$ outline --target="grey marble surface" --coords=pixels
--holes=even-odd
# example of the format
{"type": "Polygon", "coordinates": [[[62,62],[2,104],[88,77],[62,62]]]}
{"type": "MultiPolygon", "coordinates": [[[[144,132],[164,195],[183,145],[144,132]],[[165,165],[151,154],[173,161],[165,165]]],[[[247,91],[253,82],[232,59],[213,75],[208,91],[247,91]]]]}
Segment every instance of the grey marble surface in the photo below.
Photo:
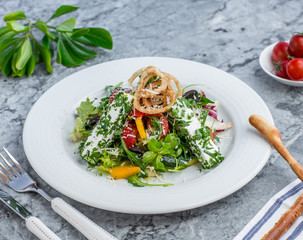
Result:
{"type": "MultiPolygon", "coordinates": [[[[211,65],[234,75],[253,88],[264,100],[271,111],[277,127],[280,131],[287,147],[296,159],[301,163],[303,146],[302,123],[303,114],[302,107],[303,96],[302,89],[283,85],[271,79],[259,68],[258,57],[263,48],[272,43],[289,38],[293,32],[302,31],[301,27],[303,23],[301,1],[242,1],[238,0],[210,1],[130,1],[126,0],[112,1],[49,1],[41,0],[23,1],[19,0],[9,1],[0,0],[0,18],[2,19],[6,13],[21,10],[34,19],[38,17],[48,18],[57,7],[63,3],[80,6],[79,10],[71,15],[77,17],[78,26],[97,26],[106,28],[113,34],[114,46],[113,51],[99,50],[97,57],[76,68],[66,68],[55,63],[53,65],[54,73],[48,76],[42,65],[38,66],[34,74],[29,78],[20,79],[0,76],[0,144],[7,147],[38,182],[38,184],[52,195],[61,197],[85,214],[98,224],[120,239],[233,239],[236,235],[265,204],[272,196],[296,178],[284,160],[274,151],[266,165],[256,177],[240,190],[221,200],[203,207],[176,213],[159,215],[134,215],[111,212],[89,207],[66,197],[50,187],[35,173],[26,159],[22,143],[22,130],[27,114],[36,100],[48,89],[63,78],[74,72],[99,63],[122,58],[145,56],[159,56],[183,58],[211,65]]],[[[82,235],[54,212],[46,201],[36,194],[17,194],[0,182],[0,188],[6,190],[43,221],[63,239],[85,239],[82,235]]],[[[26,228],[24,222],[0,203],[0,240],[36,239],[26,228]]],[[[5,24],[1,20],[0,27],[5,24]]]]}

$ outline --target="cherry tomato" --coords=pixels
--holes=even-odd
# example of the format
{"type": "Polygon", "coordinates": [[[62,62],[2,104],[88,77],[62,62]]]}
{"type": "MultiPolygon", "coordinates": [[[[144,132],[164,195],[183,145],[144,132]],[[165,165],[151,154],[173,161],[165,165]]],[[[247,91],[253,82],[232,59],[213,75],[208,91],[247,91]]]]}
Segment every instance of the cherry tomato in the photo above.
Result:
{"type": "Polygon", "coordinates": [[[275,64],[275,74],[279,77],[287,79],[289,79],[288,75],[287,74],[286,68],[288,64],[291,61],[287,60],[283,60],[282,62],[279,62],[275,64]]]}
{"type": "Polygon", "coordinates": [[[288,63],[286,68],[287,74],[291,80],[299,81],[303,80],[303,59],[301,58],[295,58],[288,63]]]}
{"type": "Polygon", "coordinates": [[[133,111],[128,115],[132,116],[136,116],[138,118],[143,118],[141,117],[148,115],[144,113],[143,113],[136,109],[133,110],[135,111],[133,111]]]}
{"type": "Polygon", "coordinates": [[[127,122],[125,127],[124,127],[122,135],[122,139],[123,139],[125,143],[127,148],[133,147],[135,143],[136,140],[136,136],[138,131],[135,125],[131,124],[128,122],[127,122]]]}
{"type": "Polygon", "coordinates": [[[297,34],[293,36],[290,41],[289,45],[290,49],[295,57],[303,57],[303,36],[301,34],[297,34]]]}
{"type": "Polygon", "coordinates": [[[272,61],[275,63],[277,63],[284,60],[287,60],[287,58],[289,55],[289,44],[286,42],[278,42],[274,47],[272,53],[272,61]]]}
{"type": "MultiPolygon", "coordinates": [[[[154,114],[156,115],[151,115],[149,116],[154,116],[158,118],[159,118],[161,125],[161,130],[162,130],[161,134],[161,138],[162,138],[167,135],[169,126],[167,119],[161,114],[154,114]]],[[[151,121],[153,121],[149,118],[147,122],[147,129],[152,129],[153,127],[151,125],[151,121]]]]}

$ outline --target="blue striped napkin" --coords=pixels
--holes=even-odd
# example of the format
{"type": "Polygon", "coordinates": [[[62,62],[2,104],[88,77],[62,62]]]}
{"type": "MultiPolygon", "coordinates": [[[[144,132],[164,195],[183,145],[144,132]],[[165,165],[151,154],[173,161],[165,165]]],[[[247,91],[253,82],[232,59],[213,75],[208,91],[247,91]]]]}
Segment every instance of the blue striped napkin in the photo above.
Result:
{"type": "MultiPolygon", "coordinates": [[[[269,200],[266,204],[257,214],[243,229],[233,240],[252,240],[261,239],[274,225],[280,218],[294,203],[299,196],[303,194],[303,182],[297,179],[282,190],[269,200]]],[[[303,239],[303,216],[301,215],[291,227],[280,239],[285,240],[303,239]]]]}

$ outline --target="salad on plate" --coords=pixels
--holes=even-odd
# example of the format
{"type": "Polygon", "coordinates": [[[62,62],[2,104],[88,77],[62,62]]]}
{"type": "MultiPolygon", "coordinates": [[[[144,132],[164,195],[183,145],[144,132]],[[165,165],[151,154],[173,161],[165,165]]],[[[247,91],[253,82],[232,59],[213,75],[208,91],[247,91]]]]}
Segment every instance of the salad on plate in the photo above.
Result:
{"type": "Polygon", "coordinates": [[[137,187],[150,186],[168,186],[173,184],[167,183],[150,183],[149,179],[156,178],[161,179],[162,173],[167,172],[179,172],[199,162],[202,169],[212,169],[224,160],[217,143],[220,141],[218,133],[232,127],[232,123],[226,123],[218,119],[217,109],[219,104],[207,98],[204,92],[193,90],[185,91],[175,77],[170,74],[164,72],[153,66],[149,66],[140,69],[134,73],[128,81],[131,88],[122,88],[121,84],[105,87],[109,93],[107,97],[97,100],[85,99],[77,109],[77,114],[74,131],[70,135],[73,142],[79,143],[79,154],[88,164],[88,168],[96,170],[102,175],[106,175],[116,179],[128,179],[129,183],[137,187]],[[138,83],[134,86],[136,79],[138,83]]]}

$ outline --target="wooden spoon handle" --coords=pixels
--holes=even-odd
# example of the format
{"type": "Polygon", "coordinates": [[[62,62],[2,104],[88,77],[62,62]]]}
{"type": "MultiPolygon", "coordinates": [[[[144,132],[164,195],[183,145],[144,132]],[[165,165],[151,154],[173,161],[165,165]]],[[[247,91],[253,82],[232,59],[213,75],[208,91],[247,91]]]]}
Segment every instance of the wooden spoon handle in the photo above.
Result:
{"type": "Polygon", "coordinates": [[[254,127],[261,133],[265,136],[270,143],[281,155],[288,163],[294,172],[298,177],[302,182],[303,180],[303,169],[301,165],[294,159],[283,144],[282,141],[280,133],[276,127],[275,127],[269,122],[264,118],[258,115],[251,115],[249,119],[250,124],[254,127]]]}

